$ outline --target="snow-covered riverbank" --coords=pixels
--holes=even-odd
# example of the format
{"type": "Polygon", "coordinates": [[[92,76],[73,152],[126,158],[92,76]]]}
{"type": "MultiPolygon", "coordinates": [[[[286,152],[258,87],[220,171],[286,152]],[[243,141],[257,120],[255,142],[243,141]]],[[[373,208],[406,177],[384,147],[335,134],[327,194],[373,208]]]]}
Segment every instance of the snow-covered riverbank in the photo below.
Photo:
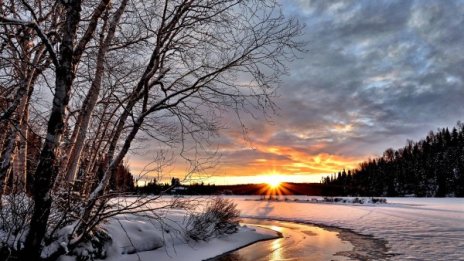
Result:
{"type": "MultiPolygon", "coordinates": [[[[146,261],[150,260],[163,261],[198,261],[214,257],[250,244],[256,242],[276,238],[280,235],[275,231],[259,227],[252,227],[240,226],[237,232],[232,234],[226,234],[215,237],[205,241],[196,241],[189,239],[185,235],[188,224],[187,219],[187,214],[184,210],[170,209],[165,209],[161,212],[157,212],[158,216],[153,213],[141,215],[119,215],[103,225],[103,228],[112,239],[105,243],[106,260],[111,261],[146,261]]],[[[63,256],[58,260],[63,261],[74,261],[76,257],[70,256],[63,256]]],[[[80,251],[84,256],[86,252],[93,247],[88,244],[85,248],[80,251]]]]}

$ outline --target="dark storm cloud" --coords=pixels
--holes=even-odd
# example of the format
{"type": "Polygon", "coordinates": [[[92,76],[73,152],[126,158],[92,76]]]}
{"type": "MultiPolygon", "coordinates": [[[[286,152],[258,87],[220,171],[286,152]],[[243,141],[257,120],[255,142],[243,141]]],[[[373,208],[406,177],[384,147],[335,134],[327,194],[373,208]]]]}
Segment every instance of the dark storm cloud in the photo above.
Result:
{"type": "Polygon", "coordinates": [[[302,59],[290,65],[290,75],[284,78],[278,103],[281,108],[278,127],[269,143],[308,147],[323,140],[327,141],[325,147],[317,150],[321,152],[357,155],[377,154],[387,147],[404,145],[406,138],[419,138],[432,129],[452,125],[464,115],[464,87],[463,82],[464,62],[464,32],[461,27],[464,22],[464,1],[302,1],[283,3],[289,15],[296,15],[306,23],[305,38],[308,42],[308,51],[302,59]],[[335,125],[351,125],[352,129],[345,132],[332,131],[335,125]],[[314,136],[318,138],[309,139],[304,136],[314,136]]]}

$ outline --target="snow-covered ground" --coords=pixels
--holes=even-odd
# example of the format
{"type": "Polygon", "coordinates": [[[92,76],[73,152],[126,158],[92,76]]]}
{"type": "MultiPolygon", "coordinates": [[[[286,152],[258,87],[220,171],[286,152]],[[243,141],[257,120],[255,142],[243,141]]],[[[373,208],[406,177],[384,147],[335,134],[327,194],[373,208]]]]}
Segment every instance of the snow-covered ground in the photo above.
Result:
{"type": "MultiPolygon", "coordinates": [[[[185,211],[176,209],[165,209],[155,213],[159,215],[157,220],[153,217],[157,216],[149,213],[142,216],[138,215],[119,215],[105,223],[103,227],[111,238],[111,242],[106,245],[107,258],[104,260],[113,261],[149,261],[153,260],[160,261],[199,261],[217,256],[250,244],[255,242],[278,237],[278,233],[272,230],[259,227],[252,227],[240,226],[237,233],[227,235],[223,235],[204,241],[187,240],[185,235],[187,220],[187,214],[185,211]]],[[[69,256],[62,256],[58,261],[75,261],[75,257],[69,256]]],[[[82,253],[93,247],[87,246],[78,252],[82,253]]]]}
{"type": "MultiPolygon", "coordinates": [[[[464,198],[387,198],[387,204],[360,204],[326,203],[316,202],[315,197],[289,196],[286,201],[281,200],[264,201],[254,196],[229,196],[238,206],[243,217],[261,218],[283,220],[332,226],[349,229],[355,232],[388,241],[393,260],[464,260],[464,198]]],[[[105,224],[105,228],[112,237],[112,242],[108,249],[108,260],[112,261],[155,260],[198,261],[210,258],[260,240],[276,237],[276,233],[259,227],[253,228],[241,227],[237,233],[199,242],[184,239],[186,214],[183,210],[169,209],[163,213],[162,223],[146,217],[136,216],[120,216],[105,224]]],[[[60,261],[74,260],[68,257],[62,257],[60,261]]]]}
{"type": "Polygon", "coordinates": [[[231,197],[239,206],[242,216],[248,217],[276,219],[327,225],[350,229],[356,232],[387,240],[392,253],[398,254],[391,260],[464,260],[464,198],[387,198],[388,204],[371,205],[339,204],[329,204],[311,203],[311,197],[287,197],[301,199],[297,202],[291,201],[264,201],[252,200],[260,197],[247,196],[243,197],[231,197]]]}

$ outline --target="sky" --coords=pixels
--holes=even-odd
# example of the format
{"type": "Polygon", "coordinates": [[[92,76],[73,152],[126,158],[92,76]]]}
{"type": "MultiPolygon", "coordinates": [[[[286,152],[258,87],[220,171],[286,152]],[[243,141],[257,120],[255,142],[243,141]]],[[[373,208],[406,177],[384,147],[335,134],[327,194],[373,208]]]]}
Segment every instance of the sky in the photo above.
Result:
{"type": "MultiPolygon", "coordinates": [[[[298,18],[305,26],[302,37],[306,44],[307,52],[299,54],[300,59],[288,63],[289,73],[283,76],[275,102],[280,109],[268,120],[243,117],[248,131],[245,138],[239,124],[232,122],[221,132],[216,145],[221,158],[202,182],[219,184],[258,183],[274,179],[297,182],[319,182],[321,177],[345,168],[354,168],[362,161],[370,157],[380,156],[386,148],[398,148],[406,144],[406,140],[417,140],[422,138],[431,130],[454,126],[458,120],[464,121],[464,29],[464,1],[441,0],[395,1],[326,1],[295,0],[281,2],[284,14],[298,18]]],[[[148,155],[131,159],[131,168],[137,172],[146,163],[148,155]]],[[[168,175],[181,175],[186,171],[174,165],[168,175]]]]}

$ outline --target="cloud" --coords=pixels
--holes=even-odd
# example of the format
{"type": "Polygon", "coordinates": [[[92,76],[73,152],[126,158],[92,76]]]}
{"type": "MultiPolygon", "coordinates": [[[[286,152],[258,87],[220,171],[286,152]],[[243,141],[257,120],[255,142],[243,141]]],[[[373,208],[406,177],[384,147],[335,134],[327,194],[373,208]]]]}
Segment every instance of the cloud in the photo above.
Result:
{"type": "Polygon", "coordinates": [[[403,146],[407,139],[420,139],[430,130],[453,125],[459,120],[463,120],[464,110],[464,57],[463,46],[464,2],[459,0],[433,1],[424,0],[408,1],[350,1],[300,0],[296,1],[281,1],[285,14],[297,17],[305,23],[304,39],[308,42],[307,51],[300,59],[289,64],[289,75],[283,76],[279,96],[276,101],[280,109],[271,123],[244,116],[249,142],[243,138],[239,125],[231,123],[228,130],[221,132],[219,149],[223,154],[224,168],[217,170],[216,175],[251,175],[273,171],[289,174],[322,173],[355,166],[357,162],[369,156],[381,155],[386,148],[403,146]]]}
{"type": "Polygon", "coordinates": [[[287,8],[290,15],[297,15],[307,23],[305,36],[309,44],[309,52],[295,64],[290,65],[291,76],[285,78],[280,92],[293,95],[282,96],[279,102],[285,123],[295,129],[315,132],[324,131],[333,140],[351,144],[365,141],[370,143],[375,137],[380,145],[372,144],[373,148],[364,148],[362,154],[379,153],[379,147],[400,146],[398,142],[391,143],[390,138],[396,136],[407,138],[418,138],[424,135],[428,130],[451,125],[462,118],[464,110],[464,88],[462,76],[464,55],[460,50],[464,42],[463,33],[459,28],[463,22],[464,3],[459,1],[298,1],[287,8]],[[327,126],[332,126],[338,124],[350,124],[352,128],[352,138],[340,139],[344,134],[327,132],[327,126]]]}

